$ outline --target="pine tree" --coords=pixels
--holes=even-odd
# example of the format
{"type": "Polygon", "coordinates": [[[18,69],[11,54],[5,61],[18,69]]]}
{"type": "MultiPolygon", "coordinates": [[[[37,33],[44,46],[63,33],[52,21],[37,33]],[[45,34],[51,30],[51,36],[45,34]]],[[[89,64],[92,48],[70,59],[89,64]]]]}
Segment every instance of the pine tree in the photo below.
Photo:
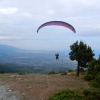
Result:
{"type": "Polygon", "coordinates": [[[86,46],[88,45],[83,42],[81,40],[79,44],[77,40],[75,43],[70,46],[71,52],[69,53],[71,61],[72,60],[76,60],[78,63],[76,73],[77,78],[79,75],[79,71],[80,67],[86,68],[88,63],[88,62],[92,60],[94,55],[93,51],[90,46],[86,46]]]}

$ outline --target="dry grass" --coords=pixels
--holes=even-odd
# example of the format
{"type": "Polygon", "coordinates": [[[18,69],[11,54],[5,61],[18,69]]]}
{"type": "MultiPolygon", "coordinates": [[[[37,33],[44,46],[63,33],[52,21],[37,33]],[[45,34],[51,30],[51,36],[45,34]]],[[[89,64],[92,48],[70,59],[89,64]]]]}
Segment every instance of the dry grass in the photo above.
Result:
{"type": "Polygon", "coordinates": [[[19,93],[21,96],[21,100],[48,100],[49,96],[53,94],[53,93],[63,89],[73,89],[83,87],[88,87],[88,83],[81,77],[83,76],[77,77],[70,75],[63,75],[57,74],[53,75],[41,74],[28,74],[24,75],[12,74],[6,74],[5,77],[7,78],[0,78],[0,82],[3,84],[5,84],[9,85],[11,89],[15,91],[19,91],[19,93]]]}

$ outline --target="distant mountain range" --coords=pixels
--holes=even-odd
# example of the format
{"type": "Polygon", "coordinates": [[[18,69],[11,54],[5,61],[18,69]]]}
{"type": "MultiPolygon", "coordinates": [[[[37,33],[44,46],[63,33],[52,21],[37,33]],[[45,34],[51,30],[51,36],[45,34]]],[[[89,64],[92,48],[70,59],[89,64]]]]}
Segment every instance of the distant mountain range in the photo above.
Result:
{"type": "MultiPolygon", "coordinates": [[[[19,72],[36,73],[43,73],[51,71],[66,71],[70,69],[75,69],[76,67],[76,62],[74,61],[69,60],[68,54],[67,56],[66,53],[61,51],[60,53],[59,51],[60,57],[60,59],[59,60],[55,60],[55,52],[53,51],[46,51],[28,50],[24,50],[11,46],[0,44],[0,70],[2,70],[8,72],[19,72]]],[[[67,50],[66,52],[68,52],[67,50]]]]}

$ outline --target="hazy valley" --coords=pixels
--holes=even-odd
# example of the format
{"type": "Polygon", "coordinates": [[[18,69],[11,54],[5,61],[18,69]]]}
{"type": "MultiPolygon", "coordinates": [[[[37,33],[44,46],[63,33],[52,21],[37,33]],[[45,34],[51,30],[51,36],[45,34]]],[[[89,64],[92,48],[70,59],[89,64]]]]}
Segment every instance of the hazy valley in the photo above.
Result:
{"type": "Polygon", "coordinates": [[[7,72],[19,72],[36,73],[43,73],[51,71],[53,71],[53,70],[58,72],[61,71],[65,70],[67,71],[69,69],[75,69],[76,65],[76,62],[73,62],[69,60],[69,56],[64,53],[66,52],[61,52],[61,51],[59,52],[60,56],[59,55],[59,60],[56,60],[55,57],[55,53],[57,52],[53,51],[40,51],[24,50],[20,49],[10,46],[4,45],[0,45],[0,70],[3,70],[7,72]]]}

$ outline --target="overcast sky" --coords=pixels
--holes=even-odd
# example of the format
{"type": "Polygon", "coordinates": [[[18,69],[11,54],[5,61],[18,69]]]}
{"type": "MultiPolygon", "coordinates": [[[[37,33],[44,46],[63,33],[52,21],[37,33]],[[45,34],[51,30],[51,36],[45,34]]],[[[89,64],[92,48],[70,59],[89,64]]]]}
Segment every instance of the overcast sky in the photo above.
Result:
{"type": "Polygon", "coordinates": [[[100,0],[0,0],[0,44],[5,44],[13,46],[24,49],[37,50],[65,50],[70,49],[70,45],[77,41],[81,41],[80,40],[84,41],[87,45],[91,46],[93,50],[95,50],[100,49],[100,0]],[[42,28],[37,34],[37,30],[40,25],[46,22],[50,21],[54,21],[54,20],[58,21],[63,21],[68,23],[75,27],[76,33],[74,33],[70,30],[67,28],[60,26],[49,26],[42,28]]]}

